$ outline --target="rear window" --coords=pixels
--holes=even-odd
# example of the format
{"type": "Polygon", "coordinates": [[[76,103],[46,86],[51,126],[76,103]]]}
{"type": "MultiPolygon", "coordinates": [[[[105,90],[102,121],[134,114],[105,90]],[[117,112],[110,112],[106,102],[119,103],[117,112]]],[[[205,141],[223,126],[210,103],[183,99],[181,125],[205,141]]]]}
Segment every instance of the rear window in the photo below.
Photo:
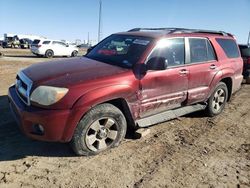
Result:
{"type": "Polygon", "coordinates": [[[39,44],[40,40],[34,40],[32,44],[36,44],[34,45],[39,44]]]}
{"type": "Polygon", "coordinates": [[[244,57],[250,57],[250,46],[244,45],[239,45],[240,50],[241,52],[241,56],[244,57]]]}
{"type": "Polygon", "coordinates": [[[49,44],[51,42],[49,41],[45,41],[41,44],[49,44]]]}
{"type": "Polygon", "coordinates": [[[222,48],[229,59],[230,58],[238,58],[240,56],[239,52],[238,47],[234,40],[230,39],[221,39],[217,38],[216,40],[222,48]]]}

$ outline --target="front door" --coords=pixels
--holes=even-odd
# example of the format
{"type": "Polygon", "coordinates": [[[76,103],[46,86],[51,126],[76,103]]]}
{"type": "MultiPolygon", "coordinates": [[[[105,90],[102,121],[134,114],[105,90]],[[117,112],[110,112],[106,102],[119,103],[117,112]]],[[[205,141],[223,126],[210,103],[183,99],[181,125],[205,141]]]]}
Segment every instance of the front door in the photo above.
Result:
{"type": "Polygon", "coordinates": [[[185,45],[184,38],[174,38],[170,39],[161,39],[153,50],[151,54],[148,58],[148,60],[155,57],[164,57],[168,65],[165,70],[148,70],[145,76],[140,81],[141,86],[140,94],[141,98],[140,117],[144,117],[159,113],[160,112],[175,108],[180,107],[187,98],[188,80],[188,72],[185,67],[185,45]]]}

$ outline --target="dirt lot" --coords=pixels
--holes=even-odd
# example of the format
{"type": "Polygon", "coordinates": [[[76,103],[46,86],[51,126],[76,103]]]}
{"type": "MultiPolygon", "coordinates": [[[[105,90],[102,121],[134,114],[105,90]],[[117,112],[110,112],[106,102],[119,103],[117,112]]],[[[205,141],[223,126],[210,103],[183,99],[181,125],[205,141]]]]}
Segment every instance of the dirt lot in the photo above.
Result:
{"type": "Polygon", "coordinates": [[[222,114],[214,118],[205,118],[201,112],[151,127],[151,133],[143,139],[137,140],[128,138],[117,148],[94,157],[76,157],[67,144],[53,143],[48,143],[30,140],[20,133],[9,111],[7,100],[7,88],[13,83],[18,70],[27,66],[47,59],[33,57],[27,50],[9,50],[4,52],[7,57],[0,58],[0,187],[137,187],[227,187],[250,187],[250,85],[243,85],[241,90],[235,95],[222,114]]]}

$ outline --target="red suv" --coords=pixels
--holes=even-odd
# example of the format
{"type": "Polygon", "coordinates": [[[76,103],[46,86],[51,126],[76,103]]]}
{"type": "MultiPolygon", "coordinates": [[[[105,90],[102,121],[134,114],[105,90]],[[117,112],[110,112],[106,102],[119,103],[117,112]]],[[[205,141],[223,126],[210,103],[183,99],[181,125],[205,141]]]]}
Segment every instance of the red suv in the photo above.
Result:
{"type": "Polygon", "coordinates": [[[224,32],[176,28],[142,29],[137,28],[126,32],[111,35],[98,44],[83,57],[35,64],[19,72],[16,78],[16,84],[9,88],[9,100],[12,111],[24,133],[34,139],[49,141],[70,142],[74,151],[79,155],[92,155],[118,145],[124,137],[128,127],[145,127],[162,122],[196,111],[205,110],[210,117],[221,113],[226,103],[234,92],[240,88],[242,80],[242,73],[243,61],[233,35],[224,32]]]}

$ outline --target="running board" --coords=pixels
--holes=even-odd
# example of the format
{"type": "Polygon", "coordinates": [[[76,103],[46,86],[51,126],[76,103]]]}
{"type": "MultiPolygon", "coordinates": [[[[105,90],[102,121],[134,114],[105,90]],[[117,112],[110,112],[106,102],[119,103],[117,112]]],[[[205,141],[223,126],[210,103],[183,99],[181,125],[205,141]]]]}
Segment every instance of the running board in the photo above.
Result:
{"type": "Polygon", "coordinates": [[[158,114],[143,118],[136,121],[137,125],[140,127],[146,127],[163,122],[173,119],[174,119],[181,116],[194,112],[203,110],[207,107],[206,106],[205,104],[194,104],[196,105],[187,106],[179,108],[173,110],[169,110],[158,114]]]}

